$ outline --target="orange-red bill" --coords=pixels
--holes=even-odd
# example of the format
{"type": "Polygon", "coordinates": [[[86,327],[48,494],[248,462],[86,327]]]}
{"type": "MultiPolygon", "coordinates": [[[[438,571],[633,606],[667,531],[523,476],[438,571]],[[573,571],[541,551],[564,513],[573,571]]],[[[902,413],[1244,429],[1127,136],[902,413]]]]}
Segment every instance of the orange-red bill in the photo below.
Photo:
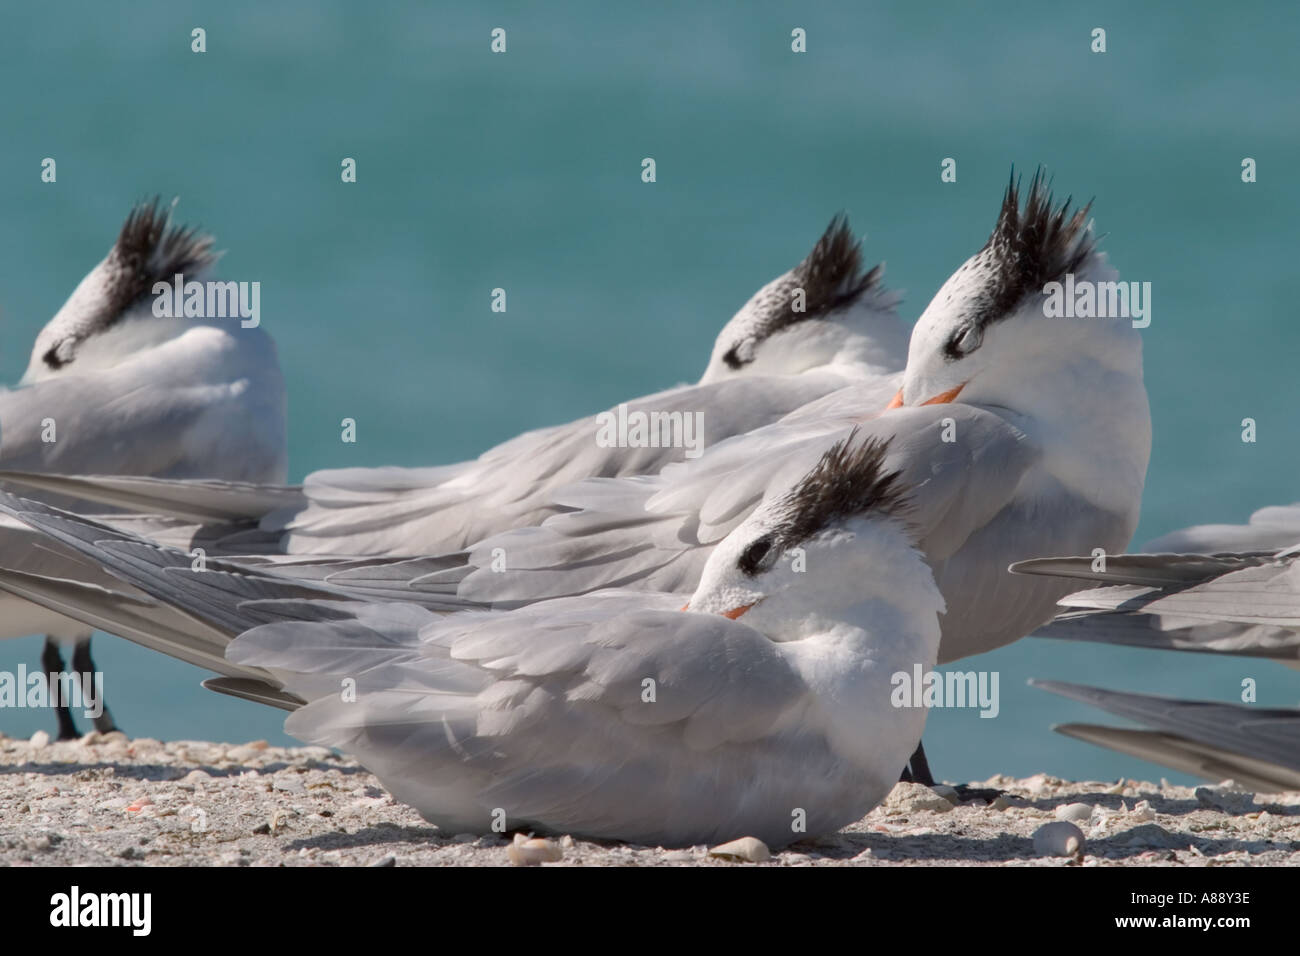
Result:
{"type": "Polygon", "coordinates": [[[965,383],[962,383],[954,388],[939,394],[923,402],[922,405],[929,405],[950,403],[955,400],[964,387],[965,383]]]}
{"type": "MultiPolygon", "coordinates": [[[[753,607],[753,603],[742,606],[723,612],[723,616],[734,620],[740,617],[753,607]]],[[[689,602],[679,609],[682,612],[690,610],[689,602]]]]}
{"type": "MultiPolygon", "coordinates": [[[[939,394],[921,403],[923,405],[929,405],[949,403],[955,400],[964,387],[966,383],[962,383],[954,388],[939,394]]],[[[902,407],[904,403],[903,392],[901,388],[887,405],[885,410],[889,410],[902,407]]]]}

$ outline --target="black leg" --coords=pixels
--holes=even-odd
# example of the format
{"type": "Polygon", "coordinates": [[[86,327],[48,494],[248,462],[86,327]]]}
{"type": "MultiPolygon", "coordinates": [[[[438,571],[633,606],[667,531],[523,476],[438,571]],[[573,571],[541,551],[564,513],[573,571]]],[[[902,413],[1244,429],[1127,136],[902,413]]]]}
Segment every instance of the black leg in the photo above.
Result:
{"type": "MultiPolygon", "coordinates": [[[[58,641],[46,635],[42,658],[42,663],[52,694],[60,685],[58,677],[64,670],[64,663],[58,641]]],[[[58,725],[58,739],[63,740],[75,739],[80,736],[65,702],[60,701],[55,703],[55,712],[58,725]]]]}
{"type": "Polygon", "coordinates": [[[932,787],[936,784],[932,774],[923,747],[923,742],[919,742],[917,747],[909,762],[910,778],[913,782],[932,787]]]}
{"type": "MultiPolygon", "coordinates": [[[[901,781],[906,782],[914,782],[933,787],[936,783],[929,767],[922,743],[918,743],[918,747],[909,761],[909,767],[905,769],[901,781]]],[[[975,799],[982,799],[988,804],[1004,793],[1000,790],[985,788],[976,788],[965,785],[957,785],[955,789],[960,801],[975,799]]]]}
{"type": "MultiPolygon", "coordinates": [[[[77,641],[74,648],[73,659],[73,671],[79,675],[87,675],[92,682],[90,689],[94,691],[93,676],[96,671],[94,663],[90,655],[90,637],[77,641]]],[[[103,700],[100,700],[101,712],[94,720],[95,729],[102,733],[110,733],[117,729],[110,712],[103,700]]],[[[82,693],[84,701],[87,689],[83,681],[82,693]]]]}

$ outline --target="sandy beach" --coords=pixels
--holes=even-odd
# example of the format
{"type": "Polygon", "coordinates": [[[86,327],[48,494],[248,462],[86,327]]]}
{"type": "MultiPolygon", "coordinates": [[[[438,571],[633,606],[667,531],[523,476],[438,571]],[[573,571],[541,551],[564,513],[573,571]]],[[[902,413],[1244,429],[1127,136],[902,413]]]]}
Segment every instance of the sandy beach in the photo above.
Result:
{"type": "Polygon", "coordinates": [[[872,866],[979,865],[1036,866],[1205,866],[1300,865],[1300,792],[1255,795],[1229,786],[1184,787],[1143,781],[1069,782],[1042,775],[1021,779],[997,776],[978,784],[1005,792],[991,804],[978,799],[961,803],[950,790],[901,783],[880,807],[837,834],[797,843],[759,862],[715,854],[710,846],[676,849],[597,843],[564,836],[511,851],[518,838],[443,833],[391,798],[359,764],[321,748],[138,739],[92,733],[76,741],[51,742],[42,731],[29,741],[0,737],[0,866],[120,865],[315,866],[499,866],[534,858],[550,865],[689,866],[693,865],[872,866]],[[1069,828],[1072,823],[1083,837],[1082,851],[1070,854],[1069,828]]]}

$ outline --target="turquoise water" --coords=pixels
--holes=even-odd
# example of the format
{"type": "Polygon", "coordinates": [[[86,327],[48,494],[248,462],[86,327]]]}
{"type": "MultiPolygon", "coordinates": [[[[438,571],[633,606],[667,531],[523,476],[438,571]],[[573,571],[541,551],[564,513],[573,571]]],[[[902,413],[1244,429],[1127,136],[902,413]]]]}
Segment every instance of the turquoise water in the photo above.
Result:
{"type": "MultiPolygon", "coordinates": [[[[146,195],[181,196],[178,215],[217,234],[226,278],[261,281],[263,325],[277,338],[290,392],[292,477],[335,465],[430,464],[466,458],[527,428],[563,421],[699,375],[718,327],[758,285],[800,259],[835,211],[847,210],[914,320],[943,279],[987,238],[1009,169],[1046,165],[1061,191],[1096,200],[1096,223],[1123,278],[1153,282],[1153,321],[1144,334],[1155,439],[1139,541],[1195,521],[1243,521],[1256,506],[1298,499],[1295,262],[1300,185],[1290,166],[1300,153],[1295,111],[1300,75],[1292,49],[1300,14],[1292,4],[1221,14],[1219,4],[1098,4],[1057,14],[1030,5],[804,4],[387,4],[304,3],[207,5],[160,2],[53,4],[0,12],[0,374],[19,378],[36,332],[109,245],[131,202],[146,195]],[[489,31],[506,28],[508,53],[489,53],[489,31]],[[358,420],[358,443],[339,442],[341,418],[358,420]],[[508,313],[489,311],[490,289],[507,288],[508,313]],[[358,183],[340,183],[342,157],[357,158],[358,183]],[[1090,30],[1106,28],[1108,53],[1089,53],[1090,30]],[[206,28],[208,53],[190,53],[191,28],[206,28]],[[790,30],[807,29],[808,53],[790,53],[790,30]],[[958,182],[939,182],[942,158],[957,158],[958,182]],[[1240,420],[1257,419],[1258,443],[1241,443],[1240,420]],[[58,183],[40,182],[42,158],[57,159],[58,183]],[[1259,182],[1241,183],[1240,161],[1257,159],[1259,182]],[[656,158],[658,182],[639,181],[644,156],[656,158]]],[[[1278,665],[1027,640],[961,666],[1000,671],[1001,716],[982,721],[973,710],[933,713],[926,741],[936,772],[953,780],[1041,771],[1074,777],[1160,776],[1156,768],[1053,735],[1050,724],[1100,715],[1024,685],[1030,675],[1185,696],[1234,699],[1244,676],[1258,679],[1260,704],[1294,705],[1300,680],[1278,665]]],[[[200,690],[200,672],[106,637],[95,643],[114,714],[128,732],[163,738],[282,739],[278,715],[200,690]]],[[[38,638],[0,644],[0,670],[38,661],[38,638]]],[[[46,713],[5,712],[3,730],[24,735],[53,723],[46,713]]]]}

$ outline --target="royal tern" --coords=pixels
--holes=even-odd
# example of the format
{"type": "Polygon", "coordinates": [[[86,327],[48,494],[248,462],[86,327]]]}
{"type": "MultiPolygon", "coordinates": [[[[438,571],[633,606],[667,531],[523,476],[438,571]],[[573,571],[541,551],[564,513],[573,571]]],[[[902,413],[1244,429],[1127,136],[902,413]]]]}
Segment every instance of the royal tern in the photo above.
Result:
{"type": "MultiPolygon", "coordinates": [[[[214,262],[211,237],[170,223],[170,210],[155,202],[135,205],[105,259],[89,272],[37,338],[25,376],[15,388],[0,391],[0,468],[37,473],[152,475],[173,478],[210,477],[252,482],[277,482],[286,479],[285,393],[273,342],[262,328],[243,327],[241,317],[158,317],[153,308],[155,284],[200,277],[214,262]]],[[[42,662],[48,673],[63,672],[60,642],[74,642],[73,671],[78,675],[95,671],[89,650],[90,629],[80,623],[6,596],[0,604],[0,637],[16,637],[39,632],[47,636],[42,662]]],[[[46,567],[48,556],[29,548],[30,541],[19,527],[10,526],[0,553],[0,565],[46,567]]],[[[60,737],[76,736],[76,729],[66,706],[56,708],[60,737]]],[[[106,708],[94,722],[100,731],[114,728],[106,708]]]]}
{"type": "Polygon", "coordinates": [[[755,835],[773,847],[836,830],[860,818],[888,793],[923,731],[925,708],[897,704],[895,675],[934,666],[943,602],[908,524],[910,488],[887,469],[884,444],[854,435],[835,445],[786,494],[764,501],[713,550],[685,607],[677,596],[613,589],[515,610],[436,615],[416,605],[313,598],[280,579],[215,566],[193,571],[188,556],[11,496],[0,496],[1,508],[152,596],[141,600],[59,579],[0,571],[0,584],[130,635],[144,612],[180,613],[194,624],[179,640],[170,639],[156,617],[145,644],[192,661],[201,642],[226,676],[210,684],[217,689],[290,709],[287,733],[352,754],[400,798],[448,833],[522,829],[674,847],[755,835]]]}

